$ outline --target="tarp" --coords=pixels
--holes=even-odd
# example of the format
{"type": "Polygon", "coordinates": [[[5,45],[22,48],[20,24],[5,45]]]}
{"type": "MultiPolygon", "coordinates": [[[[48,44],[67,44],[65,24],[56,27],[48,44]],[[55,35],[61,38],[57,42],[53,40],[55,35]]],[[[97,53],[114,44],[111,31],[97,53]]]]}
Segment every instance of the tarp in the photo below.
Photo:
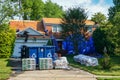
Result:
{"type": "MultiPolygon", "coordinates": [[[[78,45],[78,49],[80,54],[86,54],[95,53],[95,49],[93,39],[91,36],[88,40],[83,39],[85,38],[81,36],[79,39],[78,45]]],[[[68,54],[70,54],[74,53],[74,46],[72,41],[69,35],[64,41],[63,40],[62,47],[63,49],[68,51],[68,54]]],[[[77,39],[76,41],[78,41],[77,39]]]]}

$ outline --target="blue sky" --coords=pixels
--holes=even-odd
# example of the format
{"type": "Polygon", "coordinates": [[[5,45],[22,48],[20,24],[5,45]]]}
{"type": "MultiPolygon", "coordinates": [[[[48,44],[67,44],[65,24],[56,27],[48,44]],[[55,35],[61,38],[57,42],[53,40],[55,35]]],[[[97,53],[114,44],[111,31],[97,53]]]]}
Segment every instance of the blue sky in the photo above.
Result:
{"type": "MultiPolygon", "coordinates": [[[[67,9],[72,7],[79,6],[85,9],[88,15],[88,19],[89,19],[93,16],[92,15],[98,12],[100,12],[106,15],[107,17],[109,7],[112,6],[113,6],[113,0],[51,0],[52,2],[56,3],[61,6],[62,6],[64,10],[68,10],[67,9]]],[[[46,1],[48,0],[44,0],[42,1],[46,1]]]]}

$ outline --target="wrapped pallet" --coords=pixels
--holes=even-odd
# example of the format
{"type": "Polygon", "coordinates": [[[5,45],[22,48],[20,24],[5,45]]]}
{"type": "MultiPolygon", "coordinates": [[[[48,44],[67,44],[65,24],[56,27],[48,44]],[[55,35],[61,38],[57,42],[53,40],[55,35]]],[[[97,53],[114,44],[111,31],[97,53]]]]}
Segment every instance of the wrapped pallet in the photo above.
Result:
{"type": "Polygon", "coordinates": [[[34,58],[23,58],[22,61],[22,70],[35,70],[36,68],[36,62],[34,58]]]}
{"type": "Polygon", "coordinates": [[[97,66],[98,65],[98,61],[97,58],[84,55],[80,54],[76,56],[74,56],[74,61],[79,62],[81,64],[83,64],[87,66],[97,66]]]}
{"type": "Polygon", "coordinates": [[[40,70],[47,69],[53,69],[53,67],[52,58],[39,58],[39,68],[40,70]]]}
{"type": "Polygon", "coordinates": [[[66,57],[59,57],[58,59],[54,61],[54,65],[55,69],[67,69],[68,67],[68,62],[66,57]]]}

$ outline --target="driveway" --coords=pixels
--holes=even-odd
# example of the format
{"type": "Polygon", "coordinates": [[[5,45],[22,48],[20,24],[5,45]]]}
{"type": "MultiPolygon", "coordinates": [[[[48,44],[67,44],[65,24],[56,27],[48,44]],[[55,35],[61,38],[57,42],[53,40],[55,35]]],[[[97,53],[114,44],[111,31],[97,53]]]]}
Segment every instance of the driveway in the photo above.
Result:
{"type": "MultiPolygon", "coordinates": [[[[76,68],[72,68],[72,67],[68,70],[61,70],[59,69],[55,70],[57,69],[49,70],[41,70],[27,71],[21,71],[20,66],[16,67],[13,67],[13,73],[12,73],[10,78],[7,80],[98,80],[94,77],[96,76],[87,72],[76,68]]],[[[19,61],[14,61],[17,62],[19,61]]]]}

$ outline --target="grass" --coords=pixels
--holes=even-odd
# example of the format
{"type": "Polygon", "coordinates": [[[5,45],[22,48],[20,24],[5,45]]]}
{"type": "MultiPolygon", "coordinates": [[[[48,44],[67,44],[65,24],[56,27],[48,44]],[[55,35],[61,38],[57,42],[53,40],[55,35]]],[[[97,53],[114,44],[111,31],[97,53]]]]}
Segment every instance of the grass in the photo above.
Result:
{"type": "Polygon", "coordinates": [[[120,78],[97,78],[97,80],[120,80],[120,78]]]}
{"type": "Polygon", "coordinates": [[[12,71],[11,72],[11,67],[8,66],[8,61],[9,59],[2,58],[1,60],[0,58],[0,80],[5,80],[9,78],[10,74],[12,71]]]}
{"type": "MultiPolygon", "coordinates": [[[[111,59],[112,64],[113,64],[111,69],[109,70],[103,70],[100,65],[98,66],[92,67],[94,66],[89,66],[81,65],[81,64],[74,61],[73,58],[74,55],[68,55],[67,58],[69,62],[70,65],[74,67],[79,68],[81,69],[89,72],[97,75],[102,75],[107,76],[105,75],[110,76],[120,76],[120,56],[112,56],[111,59]]],[[[99,61],[100,61],[100,60],[99,59],[99,61]]]]}

